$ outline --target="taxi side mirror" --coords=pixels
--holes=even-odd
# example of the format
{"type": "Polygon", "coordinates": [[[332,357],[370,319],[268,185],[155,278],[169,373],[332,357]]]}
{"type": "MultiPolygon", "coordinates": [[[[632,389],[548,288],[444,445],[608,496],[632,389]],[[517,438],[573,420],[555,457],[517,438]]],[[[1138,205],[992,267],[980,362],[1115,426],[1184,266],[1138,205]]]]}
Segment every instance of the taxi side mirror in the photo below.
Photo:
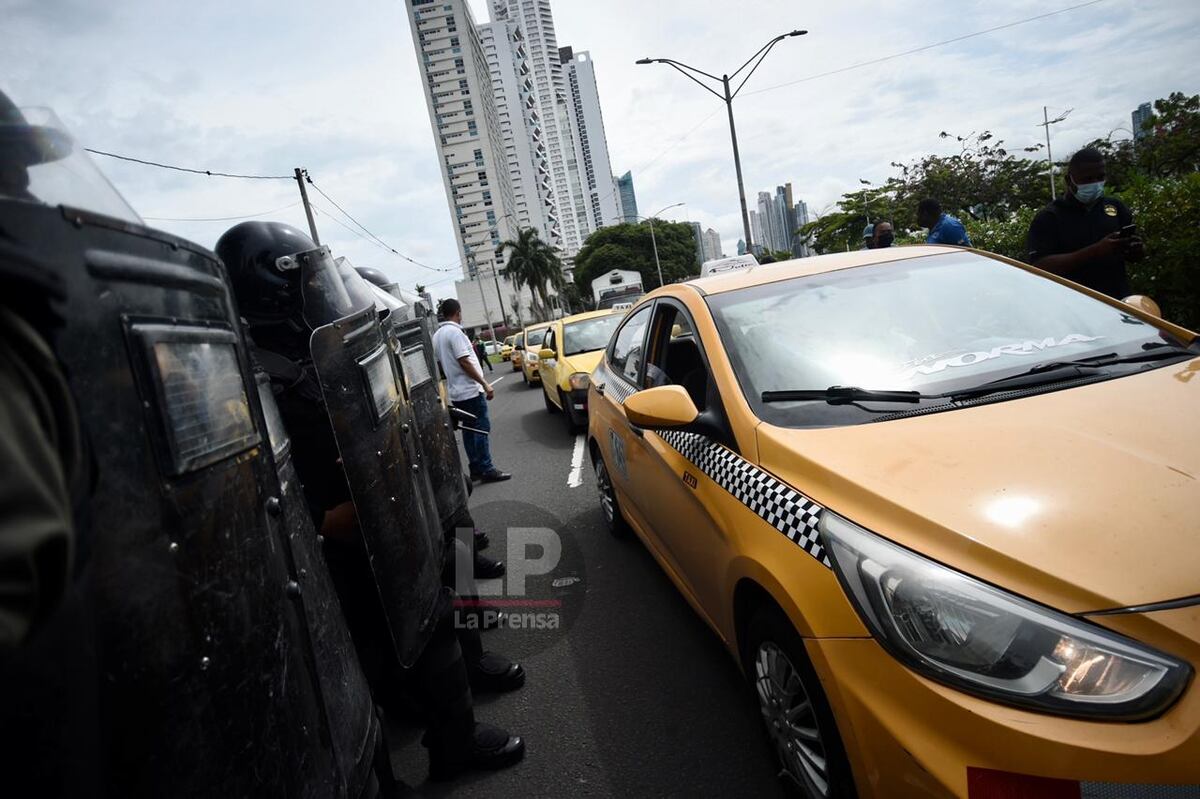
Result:
{"type": "Polygon", "coordinates": [[[555,352],[551,349],[547,348],[542,348],[538,354],[539,359],[542,360],[554,359],[556,356],[555,352]]]}
{"type": "Polygon", "coordinates": [[[637,392],[626,399],[623,406],[628,420],[636,426],[654,430],[679,428],[694,423],[699,416],[699,412],[688,393],[679,385],[666,385],[647,389],[637,392]]]}
{"type": "Polygon", "coordinates": [[[1161,310],[1157,303],[1151,298],[1145,295],[1131,295],[1124,298],[1123,302],[1147,314],[1160,319],[1162,318],[1161,310]]]}

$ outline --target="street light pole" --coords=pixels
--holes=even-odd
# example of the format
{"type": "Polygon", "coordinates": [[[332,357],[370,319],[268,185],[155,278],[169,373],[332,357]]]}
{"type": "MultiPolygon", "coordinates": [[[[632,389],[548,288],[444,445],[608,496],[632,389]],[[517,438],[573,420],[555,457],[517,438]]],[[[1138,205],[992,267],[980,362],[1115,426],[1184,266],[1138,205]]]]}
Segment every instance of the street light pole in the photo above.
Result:
{"type": "Polygon", "coordinates": [[[807,30],[795,30],[778,36],[768,42],[731,74],[725,74],[719,77],[671,59],[661,59],[644,58],[634,62],[639,65],[657,63],[667,64],[724,102],[727,107],[744,231],[744,235],[748,251],[752,252],[754,244],[749,219],[732,106],[734,99],[773,47],[785,38],[801,36],[807,34],[807,30]],[[723,91],[722,95],[696,77],[696,74],[721,84],[723,91]],[[753,66],[737,86],[731,90],[730,83],[753,62],[753,66]]]}
{"type": "Polygon", "coordinates": [[[653,223],[655,218],[666,210],[676,207],[686,205],[685,201],[666,206],[650,216],[646,217],[637,217],[648,221],[650,229],[654,259],[660,286],[664,285],[663,274],[662,276],[661,266],[657,249],[653,223]]]}
{"type": "Polygon", "coordinates": [[[753,252],[753,246],[747,202],[744,187],[743,177],[733,112],[729,76],[723,74],[722,78],[729,122],[739,197],[744,230],[744,236],[747,243],[747,252],[753,252]]]}
{"type": "Polygon", "coordinates": [[[1050,126],[1066,119],[1073,109],[1069,109],[1054,120],[1048,120],[1048,109],[1045,105],[1043,108],[1044,116],[1044,122],[1040,124],[1045,128],[1047,152],[1048,170],[1052,201],[1056,199],[1056,188],[1054,170],[1054,164],[1051,153],[1050,130],[1050,126]]]}

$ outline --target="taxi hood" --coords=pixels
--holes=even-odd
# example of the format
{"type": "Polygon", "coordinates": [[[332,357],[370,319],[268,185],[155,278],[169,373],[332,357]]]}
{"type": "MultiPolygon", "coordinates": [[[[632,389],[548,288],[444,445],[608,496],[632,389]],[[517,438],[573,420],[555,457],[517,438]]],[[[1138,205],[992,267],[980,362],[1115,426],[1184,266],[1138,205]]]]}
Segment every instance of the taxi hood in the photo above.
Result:
{"type": "Polygon", "coordinates": [[[1061,391],[958,410],[849,427],[800,430],[758,425],[758,444],[761,466],[828,508],[889,539],[974,576],[1071,613],[1130,606],[1200,594],[1200,358],[1139,374],[1061,391]]]}

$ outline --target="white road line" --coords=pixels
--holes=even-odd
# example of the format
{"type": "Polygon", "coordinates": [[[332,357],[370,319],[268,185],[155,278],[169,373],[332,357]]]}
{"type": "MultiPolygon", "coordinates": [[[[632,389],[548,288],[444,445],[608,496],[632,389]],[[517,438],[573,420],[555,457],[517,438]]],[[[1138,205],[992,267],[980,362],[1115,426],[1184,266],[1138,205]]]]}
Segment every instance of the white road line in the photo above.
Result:
{"type": "Polygon", "coordinates": [[[571,468],[568,476],[567,483],[569,488],[579,487],[582,483],[583,479],[583,469],[585,445],[584,435],[580,434],[576,436],[572,457],[571,468]]]}
{"type": "Polygon", "coordinates": [[[507,376],[501,376],[489,381],[492,385],[493,385],[503,380],[507,376]]]}

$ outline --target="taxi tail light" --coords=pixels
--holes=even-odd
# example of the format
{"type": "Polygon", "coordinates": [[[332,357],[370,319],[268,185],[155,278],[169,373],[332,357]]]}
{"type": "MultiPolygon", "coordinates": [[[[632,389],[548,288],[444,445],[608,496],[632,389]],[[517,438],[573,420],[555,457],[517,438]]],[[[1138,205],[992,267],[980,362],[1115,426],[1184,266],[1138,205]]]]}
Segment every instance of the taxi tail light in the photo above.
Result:
{"type": "Polygon", "coordinates": [[[879,642],[904,664],[927,677],[985,698],[1046,713],[1111,720],[1137,721],[1157,715],[1175,701],[1191,676],[1190,665],[1112,632],[1013,595],[909,551],[826,510],[819,524],[836,573],[860,615],[879,642]]]}

